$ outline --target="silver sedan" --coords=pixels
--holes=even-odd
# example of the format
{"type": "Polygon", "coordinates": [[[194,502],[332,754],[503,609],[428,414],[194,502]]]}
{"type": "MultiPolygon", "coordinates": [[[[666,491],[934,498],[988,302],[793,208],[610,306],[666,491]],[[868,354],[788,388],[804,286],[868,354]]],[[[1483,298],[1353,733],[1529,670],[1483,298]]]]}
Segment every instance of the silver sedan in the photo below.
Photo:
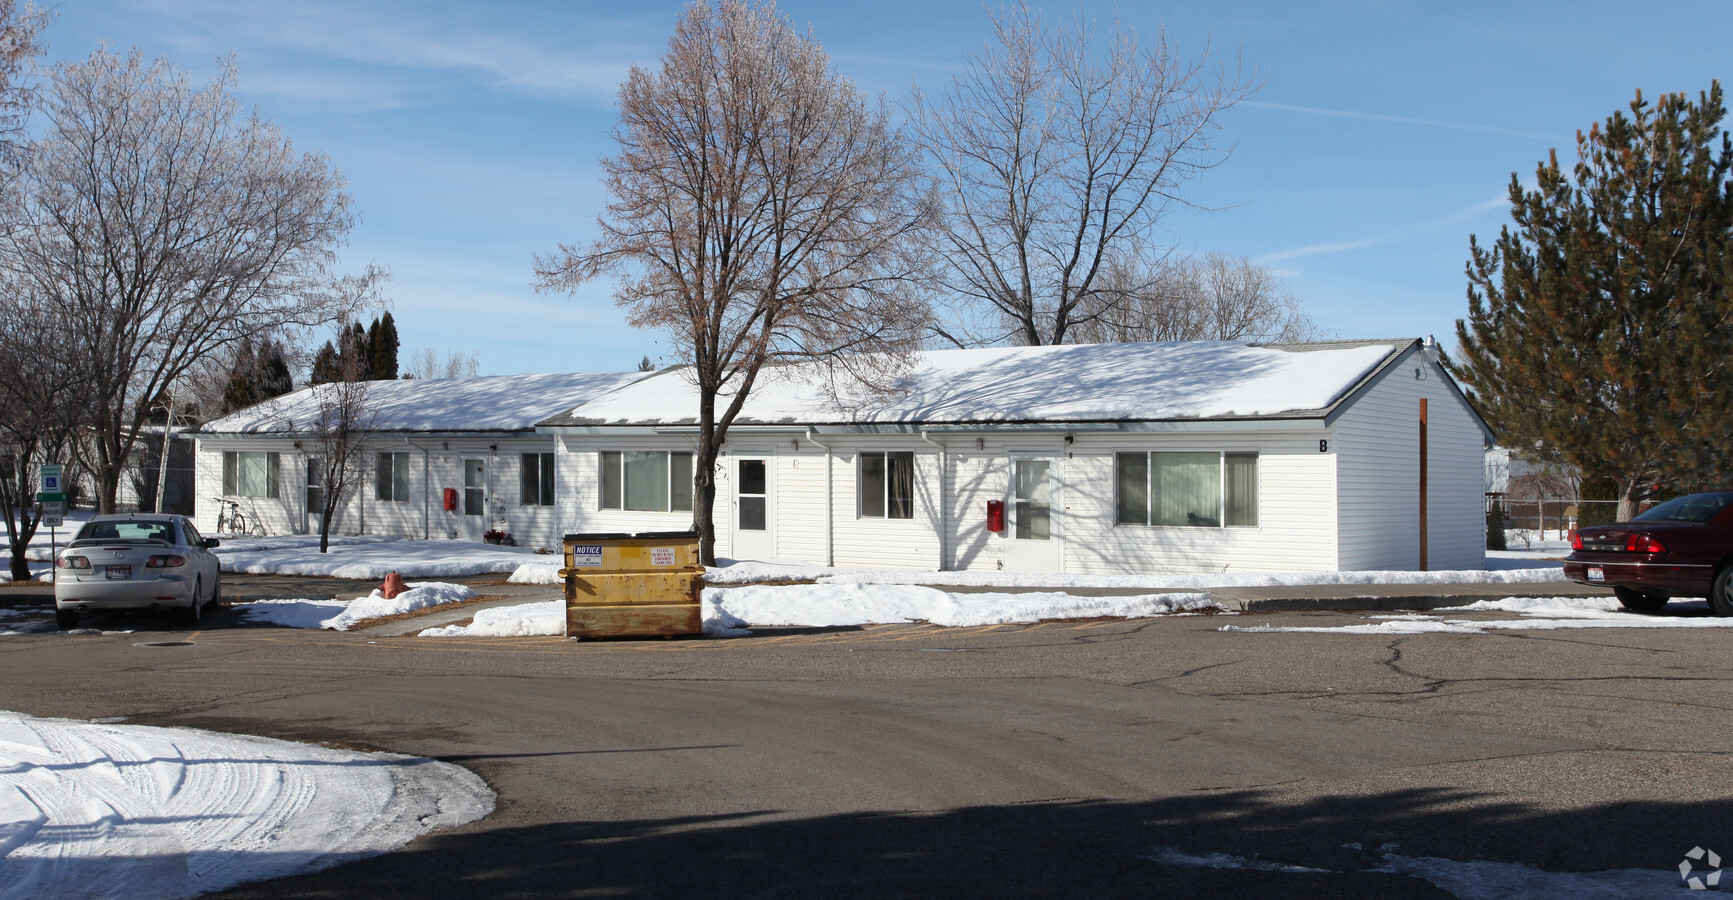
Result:
{"type": "Polygon", "coordinates": [[[192,522],[183,516],[152,514],[99,515],[89,520],[55,561],[54,580],[57,620],[61,628],[75,628],[83,612],[114,610],[173,611],[184,624],[197,626],[201,619],[203,606],[217,599],[220,592],[219,564],[213,549],[219,540],[201,536],[192,522]]]}

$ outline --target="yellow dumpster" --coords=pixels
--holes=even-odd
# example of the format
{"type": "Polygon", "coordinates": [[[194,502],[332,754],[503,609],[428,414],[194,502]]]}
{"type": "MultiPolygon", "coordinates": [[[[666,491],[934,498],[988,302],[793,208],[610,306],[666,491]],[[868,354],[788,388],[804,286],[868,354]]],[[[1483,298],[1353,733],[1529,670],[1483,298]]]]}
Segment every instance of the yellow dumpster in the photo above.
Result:
{"type": "Polygon", "coordinates": [[[696,531],[671,532],[567,534],[564,539],[565,567],[559,570],[565,584],[567,637],[579,638],[671,636],[701,633],[700,593],[705,569],[699,562],[699,537],[696,531]]]}

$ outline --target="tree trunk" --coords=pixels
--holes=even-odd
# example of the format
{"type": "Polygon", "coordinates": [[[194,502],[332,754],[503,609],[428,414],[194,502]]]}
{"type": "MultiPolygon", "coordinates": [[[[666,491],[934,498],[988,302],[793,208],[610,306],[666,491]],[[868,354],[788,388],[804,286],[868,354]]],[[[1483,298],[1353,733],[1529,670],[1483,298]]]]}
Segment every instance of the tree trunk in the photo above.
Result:
{"type": "Polygon", "coordinates": [[[10,567],[11,578],[15,582],[28,582],[31,577],[26,556],[27,547],[38,528],[41,518],[39,509],[33,521],[29,502],[20,502],[17,507],[10,507],[7,511],[7,522],[8,540],[11,554],[10,567]],[[12,517],[15,513],[18,518],[15,525],[12,517]]]}
{"type": "Polygon", "coordinates": [[[700,383],[700,421],[699,444],[694,459],[694,528],[699,534],[700,564],[714,567],[716,534],[714,511],[716,495],[715,474],[721,445],[715,440],[715,389],[700,383]]]}
{"type": "Polygon", "coordinates": [[[1618,504],[1616,516],[1616,522],[1629,522],[1638,514],[1636,495],[1639,485],[1640,479],[1635,476],[1620,479],[1619,483],[1618,504]]]}

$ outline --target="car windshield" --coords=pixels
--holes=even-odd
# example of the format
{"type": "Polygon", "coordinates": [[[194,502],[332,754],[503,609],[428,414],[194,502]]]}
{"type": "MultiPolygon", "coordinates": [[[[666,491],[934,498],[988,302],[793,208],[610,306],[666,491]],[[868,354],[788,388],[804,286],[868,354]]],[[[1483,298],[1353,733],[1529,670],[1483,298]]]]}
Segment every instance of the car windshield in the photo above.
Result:
{"type": "Polygon", "coordinates": [[[1733,501],[1733,493],[1717,492],[1687,495],[1663,502],[1636,516],[1634,521],[1704,523],[1710,521],[1733,501]]]}
{"type": "Polygon", "coordinates": [[[174,540],[173,526],[170,522],[160,521],[95,521],[85,524],[76,537],[75,541],[144,541],[157,540],[172,544],[174,540]]]}

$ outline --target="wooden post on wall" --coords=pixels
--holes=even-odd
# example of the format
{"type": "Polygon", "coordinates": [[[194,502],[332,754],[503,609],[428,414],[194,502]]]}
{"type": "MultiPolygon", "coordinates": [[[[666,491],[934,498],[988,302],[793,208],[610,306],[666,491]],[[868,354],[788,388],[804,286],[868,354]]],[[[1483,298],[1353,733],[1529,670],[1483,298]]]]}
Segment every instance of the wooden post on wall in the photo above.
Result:
{"type": "Polygon", "coordinates": [[[1427,398],[1420,398],[1419,404],[1419,571],[1428,571],[1428,407],[1427,398]]]}

